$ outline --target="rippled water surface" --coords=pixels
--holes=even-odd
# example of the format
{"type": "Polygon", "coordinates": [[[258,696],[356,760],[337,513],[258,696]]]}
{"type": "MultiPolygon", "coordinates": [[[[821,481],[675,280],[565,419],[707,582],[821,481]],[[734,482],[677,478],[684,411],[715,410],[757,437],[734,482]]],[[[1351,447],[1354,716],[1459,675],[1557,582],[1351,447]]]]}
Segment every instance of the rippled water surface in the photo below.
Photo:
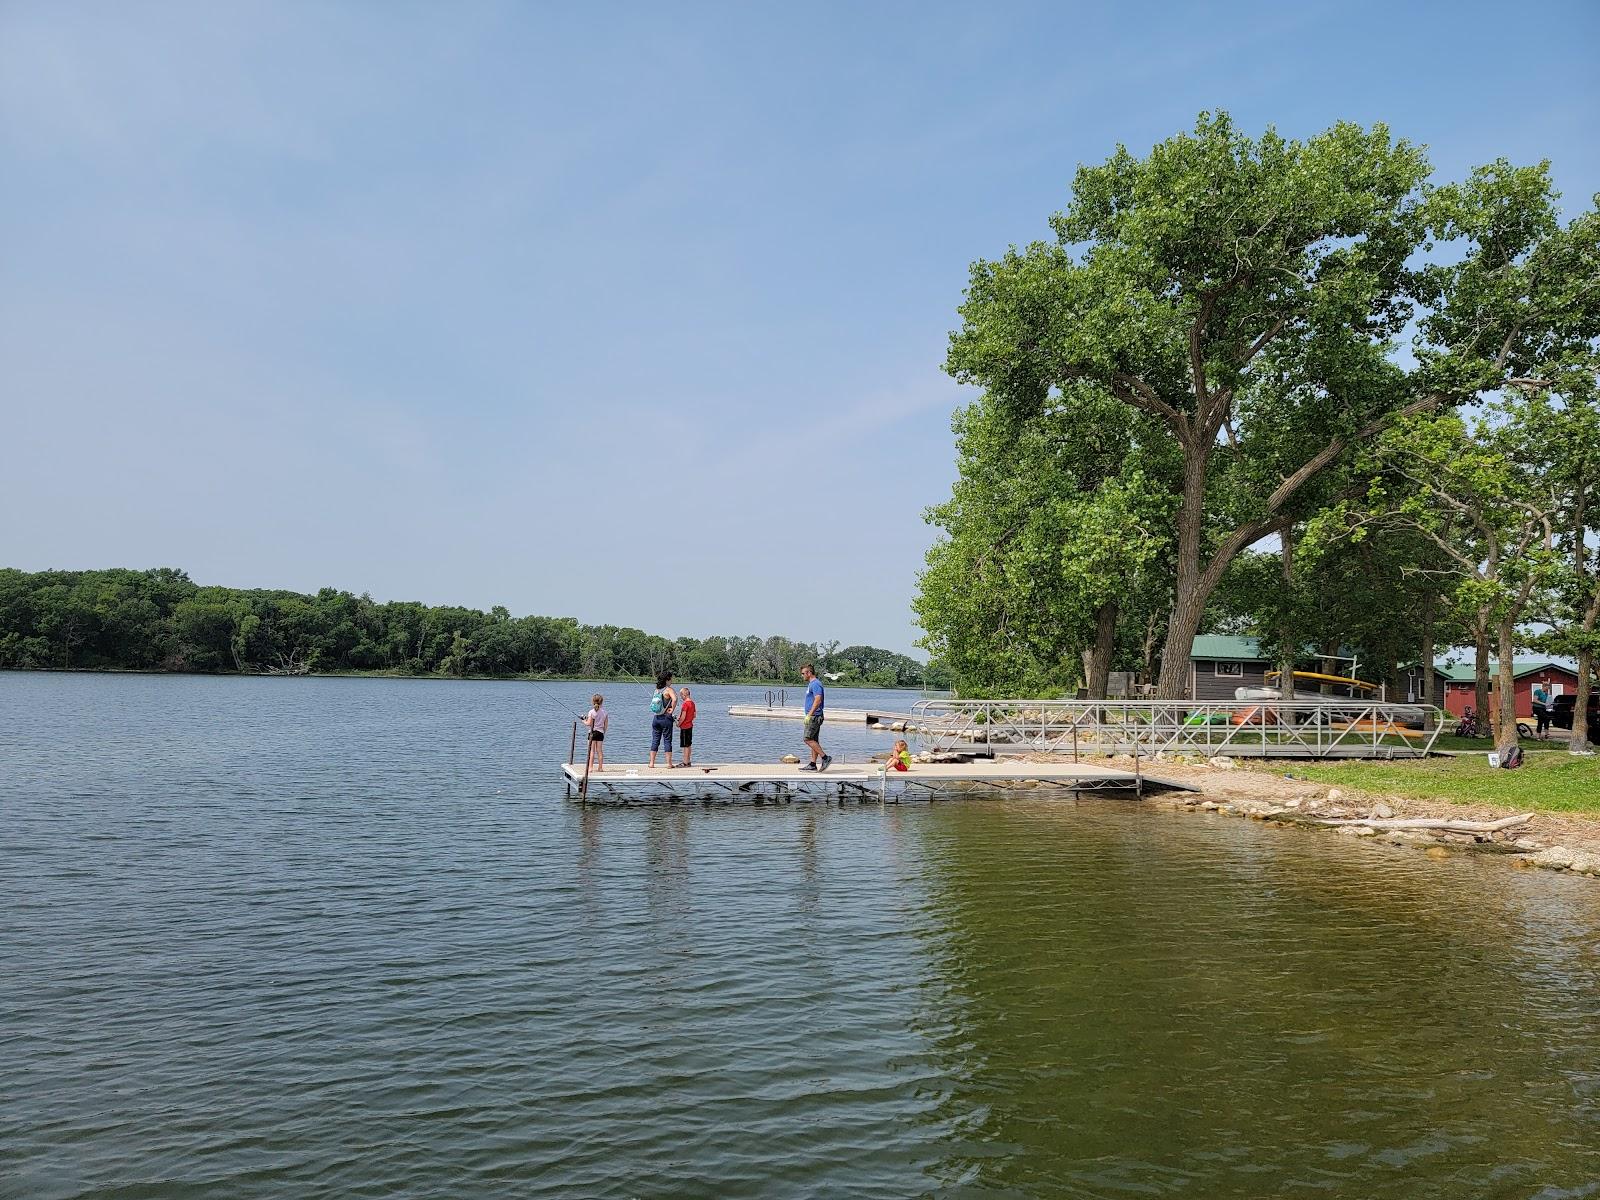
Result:
{"type": "MultiPolygon", "coordinates": [[[[1593,883],[1109,800],[973,800],[930,805],[601,811],[567,802],[555,771],[588,685],[0,674],[0,1194],[19,1197],[607,1196],[1600,1197],[1600,888],[1593,883]]],[[[759,690],[704,687],[699,757],[771,757],[796,744],[797,724],[730,721],[724,710],[759,690]]],[[[609,685],[612,761],[638,757],[647,737],[646,688],[609,685]]],[[[882,735],[831,726],[825,739],[842,759],[885,747],[882,735]]],[[[905,696],[835,692],[835,705],[905,706],[905,696]]]]}

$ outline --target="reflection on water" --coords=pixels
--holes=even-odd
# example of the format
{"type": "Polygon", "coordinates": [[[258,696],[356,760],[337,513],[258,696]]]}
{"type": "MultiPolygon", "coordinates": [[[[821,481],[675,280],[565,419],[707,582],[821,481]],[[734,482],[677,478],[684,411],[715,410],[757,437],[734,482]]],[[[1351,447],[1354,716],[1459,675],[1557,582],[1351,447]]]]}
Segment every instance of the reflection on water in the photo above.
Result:
{"type": "MultiPolygon", "coordinates": [[[[0,1195],[992,1196],[1600,1196],[1600,890],[1594,883],[1103,801],[1014,800],[918,806],[601,810],[566,803],[550,764],[565,754],[571,717],[545,693],[507,684],[0,676],[0,1195]]],[[[798,727],[729,721],[724,708],[760,692],[697,687],[709,756],[777,757],[798,727]]],[[[611,685],[614,747],[645,730],[644,698],[611,685]]],[[[841,758],[883,748],[883,737],[841,727],[829,740],[841,758]]],[[[557,684],[577,707],[593,689],[557,684]]]]}
{"type": "Polygon", "coordinates": [[[1411,852],[1374,850],[1245,823],[1107,811],[1097,804],[940,807],[924,821],[935,961],[923,1024],[954,1084],[940,1115],[967,1124],[939,1169],[943,1180],[997,1193],[1107,1195],[1146,1191],[1241,1197],[1324,1190],[1343,1195],[1600,1194],[1600,898],[1582,881],[1537,879],[1480,862],[1437,863],[1411,852]]]}

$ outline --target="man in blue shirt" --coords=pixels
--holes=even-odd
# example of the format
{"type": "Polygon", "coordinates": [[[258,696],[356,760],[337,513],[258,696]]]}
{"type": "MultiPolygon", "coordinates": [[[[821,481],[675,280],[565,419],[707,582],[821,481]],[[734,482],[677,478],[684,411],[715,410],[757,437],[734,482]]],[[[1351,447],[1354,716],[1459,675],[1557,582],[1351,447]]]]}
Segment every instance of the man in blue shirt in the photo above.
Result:
{"type": "Polygon", "coordinates": [[[833,759],[824,752],[819,740],[824,716],[824,687],[816,675],[812,664],[808,663],[801,667],[801,674],[807,685],[803,706],[805,715],[804,740],[811,753],[811,761],[800,769],[804,771],[826,771],[833,759]]]}

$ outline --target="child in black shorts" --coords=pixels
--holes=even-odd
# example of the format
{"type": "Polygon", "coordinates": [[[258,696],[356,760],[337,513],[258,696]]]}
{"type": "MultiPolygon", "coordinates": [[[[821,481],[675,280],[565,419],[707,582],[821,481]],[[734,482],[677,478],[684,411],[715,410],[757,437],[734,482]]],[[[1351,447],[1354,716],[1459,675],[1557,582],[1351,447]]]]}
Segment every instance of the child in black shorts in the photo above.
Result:
{"type": "Polygon", "coordinates": [[[596,771],[603,771],[603,745],[605,733],[609,720],[609,715],[603,706],[603,695],[595,694],[592,698],[592,708],[583,718],[583,723],[589,727],[589,752],[592,769],[596,771]]]}

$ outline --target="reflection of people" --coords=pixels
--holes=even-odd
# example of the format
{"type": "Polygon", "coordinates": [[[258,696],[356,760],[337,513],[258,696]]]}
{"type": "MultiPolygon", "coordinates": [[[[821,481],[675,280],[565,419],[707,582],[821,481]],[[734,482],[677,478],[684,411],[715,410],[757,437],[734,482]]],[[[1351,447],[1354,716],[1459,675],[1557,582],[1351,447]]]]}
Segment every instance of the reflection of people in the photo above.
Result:
{"type": "Polygon", "coordinates": [[[677,710],[678,712],[677,726],[681,751],[682,766],[691,765],[693,733],[696,705],[692,698],[690,689],[686,686],[681,691],[677,710]]]}
{"type": "Polygon", "coordinates": [[[1548,740],[1548,732],[1550,724],[1550,711],[1551,695],[1542,682],[1535,684],[1532,690],[1532,709],[1536,722],[1536,736],[1541,740],[1548,740]]]}
{"type": "Polygon", "coordinates": [[[811,754],[811,761],[800,769],[804,771],[826,771],[831,763],[831,757],[824,752],[819,740],[821,727],[824,719],[824,704],[825,698],[823,685],[816,676],[812,664],[807,663],[801,667],[801,674],[807,685],[803,707],[805,718],[803,738],[811,754]]]}
{"type": "Polygon", "coordinates": [[[888,769],[904,772],[909,771],[911,760],[907,741],[903,739],[897,739],[888,761],[888,769]]]}
{"type": "Polygon", "coordinates": [[[603,695],[595,694],[592,698],[592,709],[582,718],[583,722],[589,729],[589,759],[594,771],[603,771],[604,752],[603,747],[605,732],[608,726],[609,714],[603,706],[603,695]]]}
{"type": "Polygon", "coordinates": [[[655,767],[658,747],[664,748],[668,768],[675,765],[672,760],[673,712],[676,705],[676,695],[671,686],[672,675],[665,672],[657,678],[655,691],[650,702],[651,720],[651,743],[648,766],[655,767]]]}

